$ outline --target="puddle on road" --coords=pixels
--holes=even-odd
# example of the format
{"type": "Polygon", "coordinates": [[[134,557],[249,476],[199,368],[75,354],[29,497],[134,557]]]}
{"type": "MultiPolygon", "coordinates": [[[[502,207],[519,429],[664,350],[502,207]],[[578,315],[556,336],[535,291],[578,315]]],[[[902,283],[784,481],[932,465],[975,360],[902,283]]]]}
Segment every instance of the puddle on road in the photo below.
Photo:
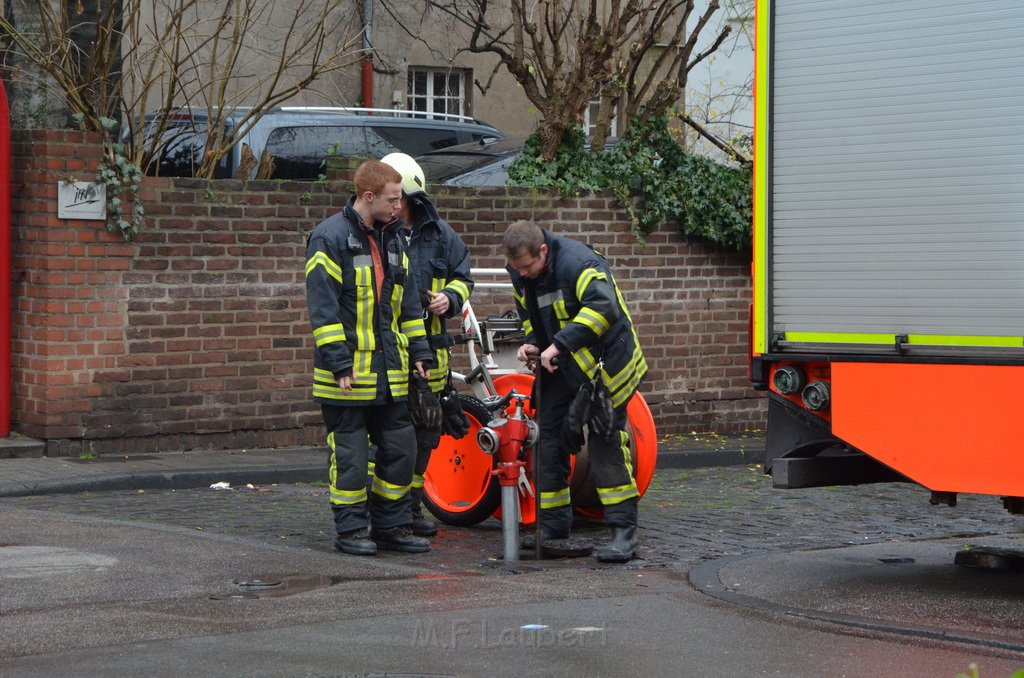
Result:
{"type": "Polygon", "coordinates": [[[84,575],[108,572],[118,564],[118,559],[112,556],[66,548],[37,545],[24,545],[2,544],[0,550],[0,579],[21,579],[41,577],[67,577],[75,575],[84,575]]]}
{"type": "Polygon", "coordinates": [[[334,577],[323,575],[290,575],[288,576],[278,576],[256,577],[233,580],[232,584],[235,589],[226,592],[210,595],[211,600],[258,599],[287,596],[332,586],[345,580],[341,577],[334,577]]]}

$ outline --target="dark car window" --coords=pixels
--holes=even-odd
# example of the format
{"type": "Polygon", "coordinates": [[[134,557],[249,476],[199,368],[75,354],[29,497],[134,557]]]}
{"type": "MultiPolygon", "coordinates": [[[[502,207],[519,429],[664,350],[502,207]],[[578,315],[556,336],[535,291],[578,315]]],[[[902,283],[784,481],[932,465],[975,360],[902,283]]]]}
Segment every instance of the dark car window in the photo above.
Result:
{"type": "Polygon", "coordinates": [[[294,126],[277,128],[269,135],[266,147],[267,152],[274,158],[274,168],[271,177],[275,179],[314,180],[324,173],[323,162],[328,155],[335,154],[343,156],[363,156],[366,148],[366,136],[362,126],[294,126]]]}
{"type": "Polygon", "coordinates": [[[150,167],[148,173],[168,177],[192,177],[201,163],[208,136],[205,123],[191,122],[171,125],[164,130],[162,136],[162,149],[157,163],[158,167],[150,167]]]}
{"type": "Polygon", "coordinates": [[[369,153],[371,157],[382,157],[390,152],[400,151],[413,156],[439,149],[459,144],[458,132],[454,129],[434,129],[427,127],[394,126],[383,124],[375,124],[368,127],[367,140],[369,144],[369,153]]]}
{"type": "Polygon", "coordinates": [[[496,160],[460,175],[455,176],[446,181],[446,185],[461,186],[505,186],[508,181],[508,169],[517,157],[512,156],[496,160]]]}
{"type": "Polygon", "coordinates": [[[417,161],[425,173],[427,181],[431,183],[439,183],[453,177],[495,162],[495,156],[483,153],[453,153],[439,152],[417,157],[417,161]]]}
{"type": "MultiPolygon", "coordinates": [[[[482,123],[452,123],[447,121],[385,117],[378,118],[350,113],[347,109],[300,108],[278,108],[269,111],[248,127],[243,141],[222,157],[214,172],[214,178],[228,178],[240,172],[252,177],[259,169],[264,152],[275,161],[270,178],[294,180],[317,180],[324,172],[323,161],[333,153],[346,157],[382,157],[397,150],[414,156],[466,142],[470,139],[497,139],[503,136],[501,132],[482,123]],[[257,163],[248,161],[250,152],[257,163]]],[[[160,156],[146,168],[149,175],[194,177],[205,154],[208,141],[207,116],[186,110],[165,112],[146,114],[146,125],[149,138],[156,134],[162,122],[167,126],[161,133],[160,156]]],[[[225,139],[238,116],[226,115],[225,139]]]]}
{"type": "MultiPolygon", "coordinates": [[[[440,184],[452,186],[506,186],[509,180],[508,170],[523,151],[525,139],[494,139],[482,143],[464,144],[437,152],[426,153],[415,158],[425,172],[428,184],[440,184]]],[[[613,148],[618,141],[617,137],[606,140],[605,151],[613,148]]]]}
{"type": "MultiPolygon", "coordinates": [[[[146,116],[143,129],[145,144],[149,145],[152,138],[162,128],[159,154],[145,170],[148,175],[157,175],[169,177],[193,177],[200,166],[208,141],[208,121],[206,116],[187,113],[172,113],[162,123],[157,115],[151,114],[146,116]]],[[[232,160],[229,154],[221,158],[214,169],[214,178],[229,178],[232,172],[232,160]]],[[[229,117],[225,122],[222,136],[227,137],[233,129],[233,122],[229,117]]]]}
{"type": "Polygon", "coordinates": [[[484,133],[474,132],[470,134],[470,138],[465,141],[468,142],[475,143],[479,143],[486,139],[494,139],[498,137],[490,133],[484,133]]]}

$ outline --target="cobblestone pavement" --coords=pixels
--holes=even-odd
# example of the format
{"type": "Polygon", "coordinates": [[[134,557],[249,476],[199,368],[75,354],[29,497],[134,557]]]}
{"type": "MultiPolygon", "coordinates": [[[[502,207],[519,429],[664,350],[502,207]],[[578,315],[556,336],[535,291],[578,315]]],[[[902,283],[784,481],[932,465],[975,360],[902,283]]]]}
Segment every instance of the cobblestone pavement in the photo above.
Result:
{"type": "MultiPolygon", "coordinates": [[[[962,495],[958,507],[930,506],[927,491],[911,484],[888,484],[776,491],[755,466],[729,466],[687,470],[659,469],[641,503],[641,558],[629,564],[634,568],[657,567],[685,568],[700,560],[729,555],[746,555],[918,539],[963,538],[966,544],[987,535],[1024,532],[1024,518],[1005,512],[997,497],[962,495]]],[[[93,516],[99,518],[171,525],[302,549],[333,551],[333,529],[325,485],[299,484],[220,489],[121,491],[0,499],[0,506],[93,516]]],[[[469,529],[443,526],[430,554],[413,556],[384,553],[380,557],[415,558],[408,563],[430,569],[486,572],[502,555],[501,522],[491,519],[469,529]]],[[[599,522],[583,519],[576,526],[575,533],[601,539],[607,531],[599,522]]],[[[565,567],[596,567],[593,558],[562,562],[565,567]]]]}

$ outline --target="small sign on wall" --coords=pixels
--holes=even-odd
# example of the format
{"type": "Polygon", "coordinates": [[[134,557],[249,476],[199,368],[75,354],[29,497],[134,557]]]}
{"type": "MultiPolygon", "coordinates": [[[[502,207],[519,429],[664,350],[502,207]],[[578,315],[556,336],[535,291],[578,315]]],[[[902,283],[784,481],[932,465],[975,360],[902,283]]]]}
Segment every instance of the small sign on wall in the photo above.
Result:
{"type": "Polygon", "coordinates": [[[106,220],[106,211],[105,185],[93,183],[79,182],[63,182],[58,182],[58,218],[67,219],[106,220]]]}

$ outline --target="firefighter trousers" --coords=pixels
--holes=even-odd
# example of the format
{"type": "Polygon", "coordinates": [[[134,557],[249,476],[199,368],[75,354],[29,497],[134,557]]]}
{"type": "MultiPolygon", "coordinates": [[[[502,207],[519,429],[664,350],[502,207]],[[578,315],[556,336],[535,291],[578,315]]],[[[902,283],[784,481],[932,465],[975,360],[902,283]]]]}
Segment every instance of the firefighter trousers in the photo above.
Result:
{"type": "Polygon", "coordinates": [[[375,405],[336,406],[322,405],[330,455],[329,460],[330,501],[338,534],[347,534],[371,526],[377,529],[388,529],[411,524],[410,495],[416,452],[415,435],[406,402],[395,403],[389,399],[387,403],[375,405]],[[374,472],[368,491],[367,480],[369,445],[371,441],[376,447],[374,472]]]}
{"type": "MultiPolygon", "coordinates": [[[[572,520],[572,513],[569,478],[571,469],[570,455],[561,445],[562,429],[569,407],[578,390],[570,386],[559,371],[541,374],[540,411],[538,415],[541,443],[540,484],[539,493],[542,530],[551,537],[558,538],[568,536],[572,520]]],[[[629,435],[626,429],[628,400],[614,410],[614,429],[611,435],[604,438],[592,434],[587,437],[587,452],[589,460],[589,470],[604,510],[605,522],[612,527],[637,526],[637,502],[639,494],[633,475],[629,435]]]]}
{"type": "Polygon", "coordinates": [[[432,453],[439,443],[441,435],[440,431],[415,427],[416,453],[411,491],[411,502],[413,514],[418,517],[422,513],[420,507],[422,501],[425,473],[432,453]]]}

